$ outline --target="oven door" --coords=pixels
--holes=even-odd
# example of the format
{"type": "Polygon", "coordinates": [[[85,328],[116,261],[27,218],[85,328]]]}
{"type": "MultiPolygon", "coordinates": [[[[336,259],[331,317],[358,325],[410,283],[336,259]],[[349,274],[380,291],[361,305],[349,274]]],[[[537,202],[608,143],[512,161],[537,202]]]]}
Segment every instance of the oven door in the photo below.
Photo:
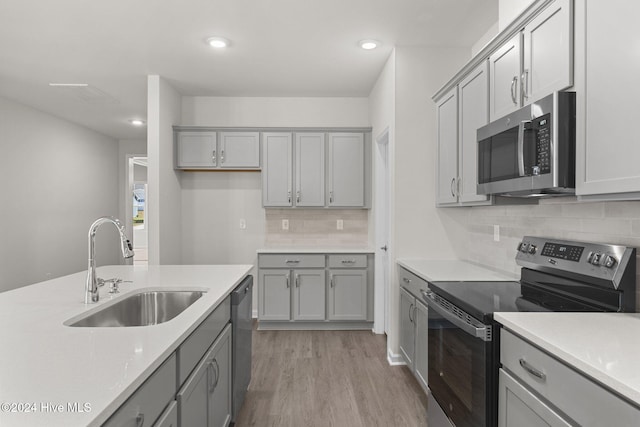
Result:
{"type": "MultiPolygon", "coordinates": [[[[495,425],[493,405],[498,405],[494,395],[493,364],[493,354],[491,338],[491,326],[483,324],[440,297],[430,292],[427,299],[429,308],[428,317],[428,386],[437,404],[456,427],[483,427],[495,425]]],[[[429,427],[440,427],[443,423],[429,417],[429,427]]],[[[437,413],[437,408],[429,408],[429,413],[437,413]]]]}

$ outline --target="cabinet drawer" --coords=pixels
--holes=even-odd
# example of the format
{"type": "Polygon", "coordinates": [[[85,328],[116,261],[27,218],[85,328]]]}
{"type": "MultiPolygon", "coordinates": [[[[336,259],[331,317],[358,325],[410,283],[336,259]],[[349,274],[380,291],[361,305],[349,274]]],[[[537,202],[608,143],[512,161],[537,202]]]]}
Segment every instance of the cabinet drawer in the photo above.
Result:
{"type": "Polygon", "coordinates": [[[176,355],[172,354],[133,394],[114,414],[102,427],[113,427],[141,425],[152,425],[161,414],[169,402],[173,400],[177,389],[176,380],[176,355]]]}
{"type": "Polygon", "coordinates": [[[399,267],[399,280],[400,286],[404,288],[412,294],[417,298],[424,302],[425,302],[424,298],[421,291],[427,291],[428,285],[426,281],[402,267],[399,267]]]}
{"type": "Polygon", "coordinates": [[[317,254],[266,254],[264,255],[259,255],[259,267],[262,268],[325,268],[325,255],[317,254]]]}
{"type": "Polygon", "coordinates": [[[329,255],[329,268],[367,268],[367,256],[364,254],[345,254],[343,255],[329,255]]]}
{"type": "Polygon", "coordinates": [[[503,329],[501,333],[500,356],[502,366],[511,373],[530,389],[535,391],[541,396],[581,425],[586,426],[596,426],[609,425],[614,419],[617,426],[627,426],[637,425],[637,421],[640,417],[640,409],[633,406],[545,352],[503,329]]]}
{"type": "Polygon", "coordinates": [[[216,338],[230,321],[231,311],[230,299],[228,296],[198,327],[184,342],[179,348],[177,352],[178,358],[178,380],[180,385],[184,382],[216,338]]]}

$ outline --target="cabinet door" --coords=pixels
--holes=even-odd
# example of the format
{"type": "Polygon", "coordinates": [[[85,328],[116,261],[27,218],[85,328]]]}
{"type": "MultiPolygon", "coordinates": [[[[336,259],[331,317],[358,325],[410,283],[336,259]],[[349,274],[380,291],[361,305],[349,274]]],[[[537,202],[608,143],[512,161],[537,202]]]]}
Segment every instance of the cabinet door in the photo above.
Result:
{"type": "Polygon", "coordinates": [[[259,168],[260,164],[260,144],[258,132],[220,132],[220,144],[219,163],[221,168],[259,168]]]}
{"type": "Polygon", "coordinates": [[[562,90],[573,85],[573,0],[557,0],[552,3],[528,24],[524,27],[522,90],[524,104],[530,103],[550,94],[554,91],[562,90]]]}
{"type": "Polygon", "coordinates": [[[176,166],[179,168],[213,168],[217,166],[216,136],[216,132],[194,132],[182,131],[177,134],[177,162],[176,166]]]}
{"type": "MultiPolygon", "coordinates": [[[[581,84],[578,88],[576,120],[576,193],[580,195],[602,195],[618,193],[634,193],[631,198],[638,199],[640,190],[640,138],[632,126],[638,119],[637,101],[640,97],[640,86],[637,81],[640,70],[640,56],[636,47],[640,45],[640,32],[632,29],[637,27],[637,18],[640,14],[640,2],[631,2],[620,0],[603,2],[576,2],[576,26],[580,25],[580,39],[576,38],[576,47],[581,46],[576,52],[576,59],[580,58],[585,65],[581,84]],[[578,17],[578,5],[582,11],[578,17]]],[[[576,66],[576,80],[581,69],[576,66]]]]}
{"type": "Polygon", "coordinates": [[[325,295],[326,293],[325,270],[316,269],[300,269],[293,271],[293,281],[294,285],[293,294],[293,320],[325,320],[325,295]]]}
{"type": "Polygon", "coordinates": [[[438,174],[438,180],[437,197],[436,201],[438,205],[457,203],[457,190],[458,140],[458,124],[457,120],[458,110],[458,95],[456,87],[440,99],[437,103],[437,112],[438,174]]]}
{"type": "Polygon", "coordinates": [[[498,427],[568,427],[572,425],[565,420],[542,401],[537,396],[533,394],[502,369],[500,369],[499,382],[498,427]]]}
{"type": "Polygon", "coordinates": [[[329,320],[367,320],[367,274],[366,270],[357,270],[330,270],[329,311],[329,320]]]}
{"type": "MultiPolygon", "coordinates": [[[[228,426],[231,420],[231,398],[232,394],[231,371],[231,325],[229,325],[213,345],[210,358],[210,368],[209,394],[208,427],[224,427],[228,426]]],[[[187,425],[205,425],[203,424],[180,424],[184,426],[187,425]]]]}
{"type": "Polygon", "coordinates": [[[177,402],[173,400],[165,410],[158,420],[154,425],[154,427],[178,427],[178,417],[177,402]]]}
{"type": "Polygon", "coordinates": [[[415,333],[415,351],[414,366],[417,379],[425,391],[427,390],[428,366],[428,307],[416,298],[414,311],[415,333]]]}
{"type": "Polygon", "coordinates": [[[328,198],[328,205],[334,207],[364,207],[365,170],[364,165],[365,158],[364,135],[360,133],[330,133],[329,137],[328,198]]]}
{"type": "Polygon", "coordinates": [[[187,379],[177,395],[179,409],[180,426],[208,426],[209,385],[210,365],[209,352],[207,352],[190,376],[187,379]]]}
{"type": "Polygon", "coordinates": [[[291,299],[290,284],[290,270],[280,269],[261,269],[259,272],[259,293],[258,297],[259,303],[259,316],[260,320],[290,320],[290,303],[291,299]]]}
{"type": "Polygon", "coordinates": [[[322,133],[298,133],[295,137],[295,161],[296,191],[295,196],[296,206],[325,206],[325,135],[322,133]]]}
{"type": "Polygon", "coordinates": [[[522,36],[519,32],[514,38],[507,42],[489,57],[490,69],[490,121],[495,120],[518,109],[520,105],[521,45],[521,40],[522,36]]]}
{"type": "Polygon", "coordinates": [[[414,368],[415,328],[413,318],[413,309],[415,305],[415,298],[401,287],[400,292],[400,351],[408,366],[413,370],[414,368]]]}
{"type": "Polygon", "coordinates": [[[262,169],[263,201],[263,207],[279,207],[292,206],[292,136],[288,133],[263,133],[262,169]]]}
{"type": "Polygon", "coordinates": [[[459,191],[461,203],[484,202],[488,200],[487,195],[477,195],[477,129],[488,123],[488,87],[489,77],[488,62],[486,60],[459,83],[459,113],[458,118],[460,131],[459,146],[459,168],[461,179],[459,191]]]}

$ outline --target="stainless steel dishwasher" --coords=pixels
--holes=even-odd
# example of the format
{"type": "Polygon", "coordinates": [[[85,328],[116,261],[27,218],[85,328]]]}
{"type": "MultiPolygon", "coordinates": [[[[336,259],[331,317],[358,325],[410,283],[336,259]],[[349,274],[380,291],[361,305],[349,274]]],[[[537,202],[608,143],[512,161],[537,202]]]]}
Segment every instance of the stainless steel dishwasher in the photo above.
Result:
{"type": "Polygon", "coordinates": [[[239,411],[242,406],[251,378],[252,336],[252,299],[253,277],[249,275],[233,290],[231,299],[232,309],[232,385],[232,423],[235,423],[239,411]]]}

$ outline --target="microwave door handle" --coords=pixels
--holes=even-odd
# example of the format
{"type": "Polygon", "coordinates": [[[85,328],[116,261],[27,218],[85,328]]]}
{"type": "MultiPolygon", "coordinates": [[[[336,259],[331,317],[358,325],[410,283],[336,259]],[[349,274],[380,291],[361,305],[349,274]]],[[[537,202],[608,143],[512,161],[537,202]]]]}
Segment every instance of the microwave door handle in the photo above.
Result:
{"type": "Polygon", "coordinates": [[[518,152],[518,166],[519,176],[525,176],[524,147],[525,126],[531,124],[531,121],[521,121],[518,126],[518,139],[517,144],[518,144],[517,148],[518,152]]]}

